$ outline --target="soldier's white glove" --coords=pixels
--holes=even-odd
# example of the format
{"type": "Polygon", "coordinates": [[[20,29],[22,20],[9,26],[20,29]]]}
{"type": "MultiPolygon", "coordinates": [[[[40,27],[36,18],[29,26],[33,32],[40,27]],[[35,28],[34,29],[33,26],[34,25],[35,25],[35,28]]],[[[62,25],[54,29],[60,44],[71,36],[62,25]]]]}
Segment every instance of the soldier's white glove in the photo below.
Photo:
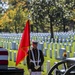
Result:
{"type": "Polygon", "coordinates": [[[38,65],[39,66],[35,66],[36,71],[40,66],[38,65]]]}
{"type": "Polygon", "coordinates": [[[29,69],[29,73],[31,73],[31,69],[29,69]]]}

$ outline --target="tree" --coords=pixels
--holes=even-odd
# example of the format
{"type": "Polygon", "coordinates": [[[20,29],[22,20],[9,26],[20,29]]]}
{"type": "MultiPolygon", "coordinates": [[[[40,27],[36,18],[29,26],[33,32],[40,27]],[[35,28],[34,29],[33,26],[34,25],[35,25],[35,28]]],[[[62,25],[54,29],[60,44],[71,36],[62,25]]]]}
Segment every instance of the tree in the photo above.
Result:
{"type": "Polygon", "coordinates": [[[56,28],[57,25],[61,27],[62,30],[63,28],[64,33],[66,31],[66,27],[70,25],[67,25],[67,21],[68,23],[69,19],[70,21],[73,16],[72,9],[71,9],[74,5],[75,2],[71,0],[39,0],[35,1],[36,0],[32,1],[31,1],[29,5],[32,12],[31,13],[32,20],[33,22],[33,26],[37,28],[36,29],[37,32],[41,30],[41,32],[45,32],[43,31],[48,32],[50,31],[51,33],[51,38],[53,38],[53,30],[54,32],[53,26],[55,26],[56,28]]]}
{"type": "Polygon", "coordinates": [[[36,31],[37,33],[39,29],[39,32],[41,29],[41,32],[49,32],[50,30],[51,34],[51,38],[55,37],[53,35],[53,28],[54,14],[54,10],[57,10],[54,8],[56,8],[53,2],[52,4],[49,0],[48,4],[45,0],[40,1],[41,0],[35,1],[31,2],[31,5],[32,3],[31,8],[32,12],[30,13],[33,15],[31,15],[33,22],[34,28],[35,26],[37,30],[36,31]]]}
{"type": "Polygon", "coordinates": [[[31,17],[31,31],[38,32],[50,32],[51,34],[51,38],[54,38],[54,34],[52,33],[56,30],[57,31],[61,30],[60,31],[64,30],[63,31],[65,32],[67,26],[69,29],[71,24],[75,25],[71,22],[74,21],[75,17],[74,16],[75,14],[74,9],[75,5],[75,1],[73,0],[74,1],[70,0],[9,0],[9,8],[3,15],[0,16],[3,17],[4,14],[5,17],[5,14],[9,17],[7,18],[6,19],[7,22],[3,23],[3,19],[2,17],[0,21],[0,23],[1,21],[0,26],[5,29],[3,29],[4,31],[7,30],[10,32],[15,32],[17,33],[22,32],[26,21],[28,19],[28,15],[30,19],[31,17]],[[70,22],[68,21],[73,20],[70,22]],[[9,30],[8,28],[9,26],[9,30]]]}
{"type": "Polygon", "coordinates": [[[10,6],[9,10],[9,15],[8,13],[9,18],[13,19],[12,20],[13,23],[11,23],[13,30],[17,33],[22,32],[25,24],[25,22],[28,18],[28,13],[26,12],[28,12],[27,8],[23,8],[26,6],[25,2],[26,4],[25,0],[9,0],[9,4],[10,6]],[[12,15],[10,12],[11,11],[13,11],[14,14],[13,14],[15,16],[11,17],[12,16],[12,15]]]}

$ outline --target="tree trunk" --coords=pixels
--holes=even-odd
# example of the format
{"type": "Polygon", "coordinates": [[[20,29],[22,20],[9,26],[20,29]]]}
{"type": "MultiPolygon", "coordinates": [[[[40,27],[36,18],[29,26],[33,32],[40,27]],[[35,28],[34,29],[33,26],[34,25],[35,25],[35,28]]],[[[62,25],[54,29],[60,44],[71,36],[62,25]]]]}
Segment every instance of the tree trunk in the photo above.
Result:
{"type": "Polygon", "coordinates": [[[66,28],[65,30],[65,24],[63,22],[63,30],[65,33],[66,28]]]}
{"type": "Polygon", "coordinates": [[[50,14],[50,29],[51,35],[51,39],[54,38],[53,27],[53,23],[52,25],[53,19],[53,18],[50,14]]]}

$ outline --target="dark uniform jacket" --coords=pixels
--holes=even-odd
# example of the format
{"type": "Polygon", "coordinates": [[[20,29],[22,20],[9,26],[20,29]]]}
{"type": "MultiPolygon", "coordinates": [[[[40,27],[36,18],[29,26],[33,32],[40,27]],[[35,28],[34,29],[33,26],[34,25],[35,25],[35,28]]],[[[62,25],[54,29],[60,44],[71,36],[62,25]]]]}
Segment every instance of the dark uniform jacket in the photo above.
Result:
{"type": "Polygon", "coordinates": [[[33,49],[28,51],[27,61],[27,65],[28,69],[32,69],[30,70],[34,72],[37,71],[41,71],[41,67],[44,61],[44,57],[42,52],[43,51],[39,50],[39,59],[42,61],[40,62],[39,63],[40,66],[37,70],[33,67],[35,67],[34,63],[29,61],[32,60],[33,60],[32,52],[30,51],[33,51],[34,57],[34,58],[37,62],[38,58],[38,50],[37,49],[35,50],[33,49]]]}

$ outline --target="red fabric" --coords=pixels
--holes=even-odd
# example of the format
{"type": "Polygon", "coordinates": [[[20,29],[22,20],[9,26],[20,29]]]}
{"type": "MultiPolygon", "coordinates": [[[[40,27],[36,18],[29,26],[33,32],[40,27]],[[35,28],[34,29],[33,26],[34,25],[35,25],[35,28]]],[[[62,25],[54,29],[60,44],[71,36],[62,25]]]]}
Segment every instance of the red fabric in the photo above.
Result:
{"type": "Polygon", "coordinates": [[[23,32],[21,42],[20,40],[20,45],[19,46],[17,55],[16,64],[17,65],[24,59],[27,54],[28,50],[28,48],[30,45],[30,28],[29,19],[26,23],[26,25],[23,32]]]}

